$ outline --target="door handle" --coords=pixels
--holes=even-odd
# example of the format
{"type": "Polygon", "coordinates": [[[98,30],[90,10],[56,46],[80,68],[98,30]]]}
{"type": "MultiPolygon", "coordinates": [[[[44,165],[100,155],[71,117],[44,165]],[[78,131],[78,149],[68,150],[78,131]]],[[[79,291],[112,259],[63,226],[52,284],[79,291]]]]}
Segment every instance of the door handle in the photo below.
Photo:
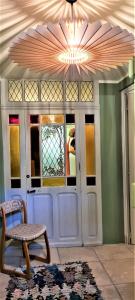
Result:
{"type": "Polygon", "coordinates": [[[27,193],[30,194],[35,193],[37,191],[34,189],[32,190],[27,190],[27,193]]]}

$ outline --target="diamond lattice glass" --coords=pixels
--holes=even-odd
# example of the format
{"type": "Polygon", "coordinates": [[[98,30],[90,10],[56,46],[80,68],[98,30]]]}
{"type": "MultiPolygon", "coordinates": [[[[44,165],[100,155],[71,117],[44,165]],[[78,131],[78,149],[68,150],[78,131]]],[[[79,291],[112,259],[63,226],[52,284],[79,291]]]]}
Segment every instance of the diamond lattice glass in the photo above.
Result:
{"type": "Polygon", "coordinates": [[[66,101],[75,102],[79,101],[78,100],[78,92],[79,94],[78,90],[78,86],[77,82],[66,82],[66,101]]]}
{"type": "Polygon", "coordinates": [[[42,161],[42,175],[45,176],[63,176],[64,174],[64,125],[46,125],[41,127],[41,141],[42,161]]]}
{"type": "Polygon", "coordinates": [[[81,82],[81,96],[80,98],[82,102],[88,102],[86,101],[91,102],[93,101],[93,82],[81,82]]]}
{"type": "Polygon", "coordinates": [[[52,102],[59,102],[63,101],[63,87],[62,82],[41,81],[41,101],[52,102]]]}
{"type": "Polygon", "coordinates": [[[18,102],[22,101],[22,82],[18,80],[9,80],[8,83],[8,99],[9,101],[18,102]]]}
{"type": "Polygon", "coordinates": [[[34,102],[38,101],[38,82],[36,81],[25,81],[24,85],[25,97],[25,101],[30,102],[34,102]]]}

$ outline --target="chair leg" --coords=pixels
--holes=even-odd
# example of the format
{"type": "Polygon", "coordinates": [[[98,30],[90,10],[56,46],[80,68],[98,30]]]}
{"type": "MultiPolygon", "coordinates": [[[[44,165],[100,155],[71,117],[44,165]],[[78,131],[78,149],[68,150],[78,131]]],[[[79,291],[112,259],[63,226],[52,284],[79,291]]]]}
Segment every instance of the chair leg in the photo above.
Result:
{"type": "Polygon", "coordinates": [[[51,258],[50,253],[49,241],[48,240],[47,231],[44,232],[44,237],[45,241],[47,254],[46,258],[46,262],[49,263],[50,263],[51,258]]]}
{"type": "Polygon", "coordinates": [[[25,241],[23,241],[23,246],[24,254],[26,261],[26,277],[29,279],[31,277],[30,272],[30,259],[28,247],[28,243],[25,241]]]}
{"type": "Polygon", "coordinates": [[[41,261],[45,263],[50,263],[50,250],[48,238],[46,230],[44,233],[45,244],[46,246],[46,257],[40,257],[37,255],[30,254],[30,258],[33,259],[41,261]]]}

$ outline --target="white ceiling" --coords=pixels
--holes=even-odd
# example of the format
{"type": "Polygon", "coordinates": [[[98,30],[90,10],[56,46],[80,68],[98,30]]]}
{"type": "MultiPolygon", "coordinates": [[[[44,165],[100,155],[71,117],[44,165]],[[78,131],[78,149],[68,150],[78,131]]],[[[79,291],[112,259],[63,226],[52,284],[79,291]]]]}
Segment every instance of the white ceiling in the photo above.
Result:
{"type": "MultiPolygon", "coordinates": [[[[0,33],[1,51],[0,62],[1,66],[0,71],[2,77],[9,78],[29,78],[48,79],[47,75],[42,72],[38,73],[30,71],[29,70],[18,66],[9,59],[9,48],[13,38],[17,36],[20,32],[25,31],[31,27],[35,28],[38,24],[44,24],[50,21],[57,22],[63,18],[67,20],[70,19],[71,13],[71,9],[70,5],[64,0],[1,0],[0,5],[0,33]]],[[[108,22],[112,25],[117,25],[124,29],[127,29],[128,31],[133,33],[134,29],[134,4],[133,0],[95,0],[97,1],[89,0],[78,0],[74,5],[74,11],[77,18],[82,19],[87,19],[90,23],[96,20],[101,20],[102,23],[108,22]]],[[[90,79],[108,80],[118,80],[123,77],[127,74],[128,68],[127,64],[122,67],[120,67],[116,70],[101,72],[100,71],[96,72],[96,75],[92,74],[90,75],[90,79]]]]}

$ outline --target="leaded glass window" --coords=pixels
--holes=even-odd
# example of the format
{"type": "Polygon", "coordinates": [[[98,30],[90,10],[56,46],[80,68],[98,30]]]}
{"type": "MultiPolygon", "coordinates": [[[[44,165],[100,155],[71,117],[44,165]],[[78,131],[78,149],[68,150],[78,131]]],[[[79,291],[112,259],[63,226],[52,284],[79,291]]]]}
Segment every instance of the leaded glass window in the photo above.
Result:
{"type": "Polygon", "coordinates": [[[20,158],[20,120],[19,115],[15,115],[11,114],[10,116],[9,114],[9,126],[8,124],[9,132],[9,142],[10,160],[10,172],[11,184],[11,188],[20,188],[21,186],[21,178],[20,180],[21,175],[20,158]]]}
{"type": "Polygon", "coordinates": [[[82,102],[92,102],[93,100],[93,82],[81,82],[81,93],[80,97],[82,102]]]}
{"type": "Polygon", "coordinates": [[[63,176],[64,174],[64,126],[62,125],[46,125],[41,127],[41,139],[42,159],[42,175],[45,176],[63,176]]]}
{"type": "Polygon", "coordinates": [[[19,102],[23,101],[30,102],[44,102],[48,103],[53,102],[57,102],[57,103],[66,101],[67,102],[94,102],[94,93],[93,82],[89,81],[85,82],[84,81],[80,82],[70,81],[50,81],[40,80],[42,81],[34,80],[9,80],[8,83],[8,100],[11,102],[19,102]]]}
{"type": "Polygon", "coordinates": [[[41,81],[41,101],[52,102],[59,102],[63,101],[63,89],[62,82],[41,81]]]}
{"type": "Polygon", "coordinates": [[[9,80],[8,83],[8,100],[14,102],[18,102],[23,100],[22,97],[22,82],[19,80],[9,80]]]}
{"type": "Polygon", "coordinates": [[[32,187],[63,186],[67,185],[70,186],[76,186],[76,161],[75,128],[75,114],[65,114],[67,115],[59,114],[46,114],[40,115],[34,114],[29,116],[30,126],[30,134],[31,156],[31,183],[32,187]]]}
{"type": "Polygon", "coordinates": [[[30,102],[34,102],[39,101],[38,88],[38,82],[36,81],[25,81],[24,86],[25,101],[30,102]]]}
{"type": "Polygon", "coordinates": [[[78,90],[78,86],[77,82],[66,82],[66,101],[74,102],[78,101],[79,95],[78,90]]]}

